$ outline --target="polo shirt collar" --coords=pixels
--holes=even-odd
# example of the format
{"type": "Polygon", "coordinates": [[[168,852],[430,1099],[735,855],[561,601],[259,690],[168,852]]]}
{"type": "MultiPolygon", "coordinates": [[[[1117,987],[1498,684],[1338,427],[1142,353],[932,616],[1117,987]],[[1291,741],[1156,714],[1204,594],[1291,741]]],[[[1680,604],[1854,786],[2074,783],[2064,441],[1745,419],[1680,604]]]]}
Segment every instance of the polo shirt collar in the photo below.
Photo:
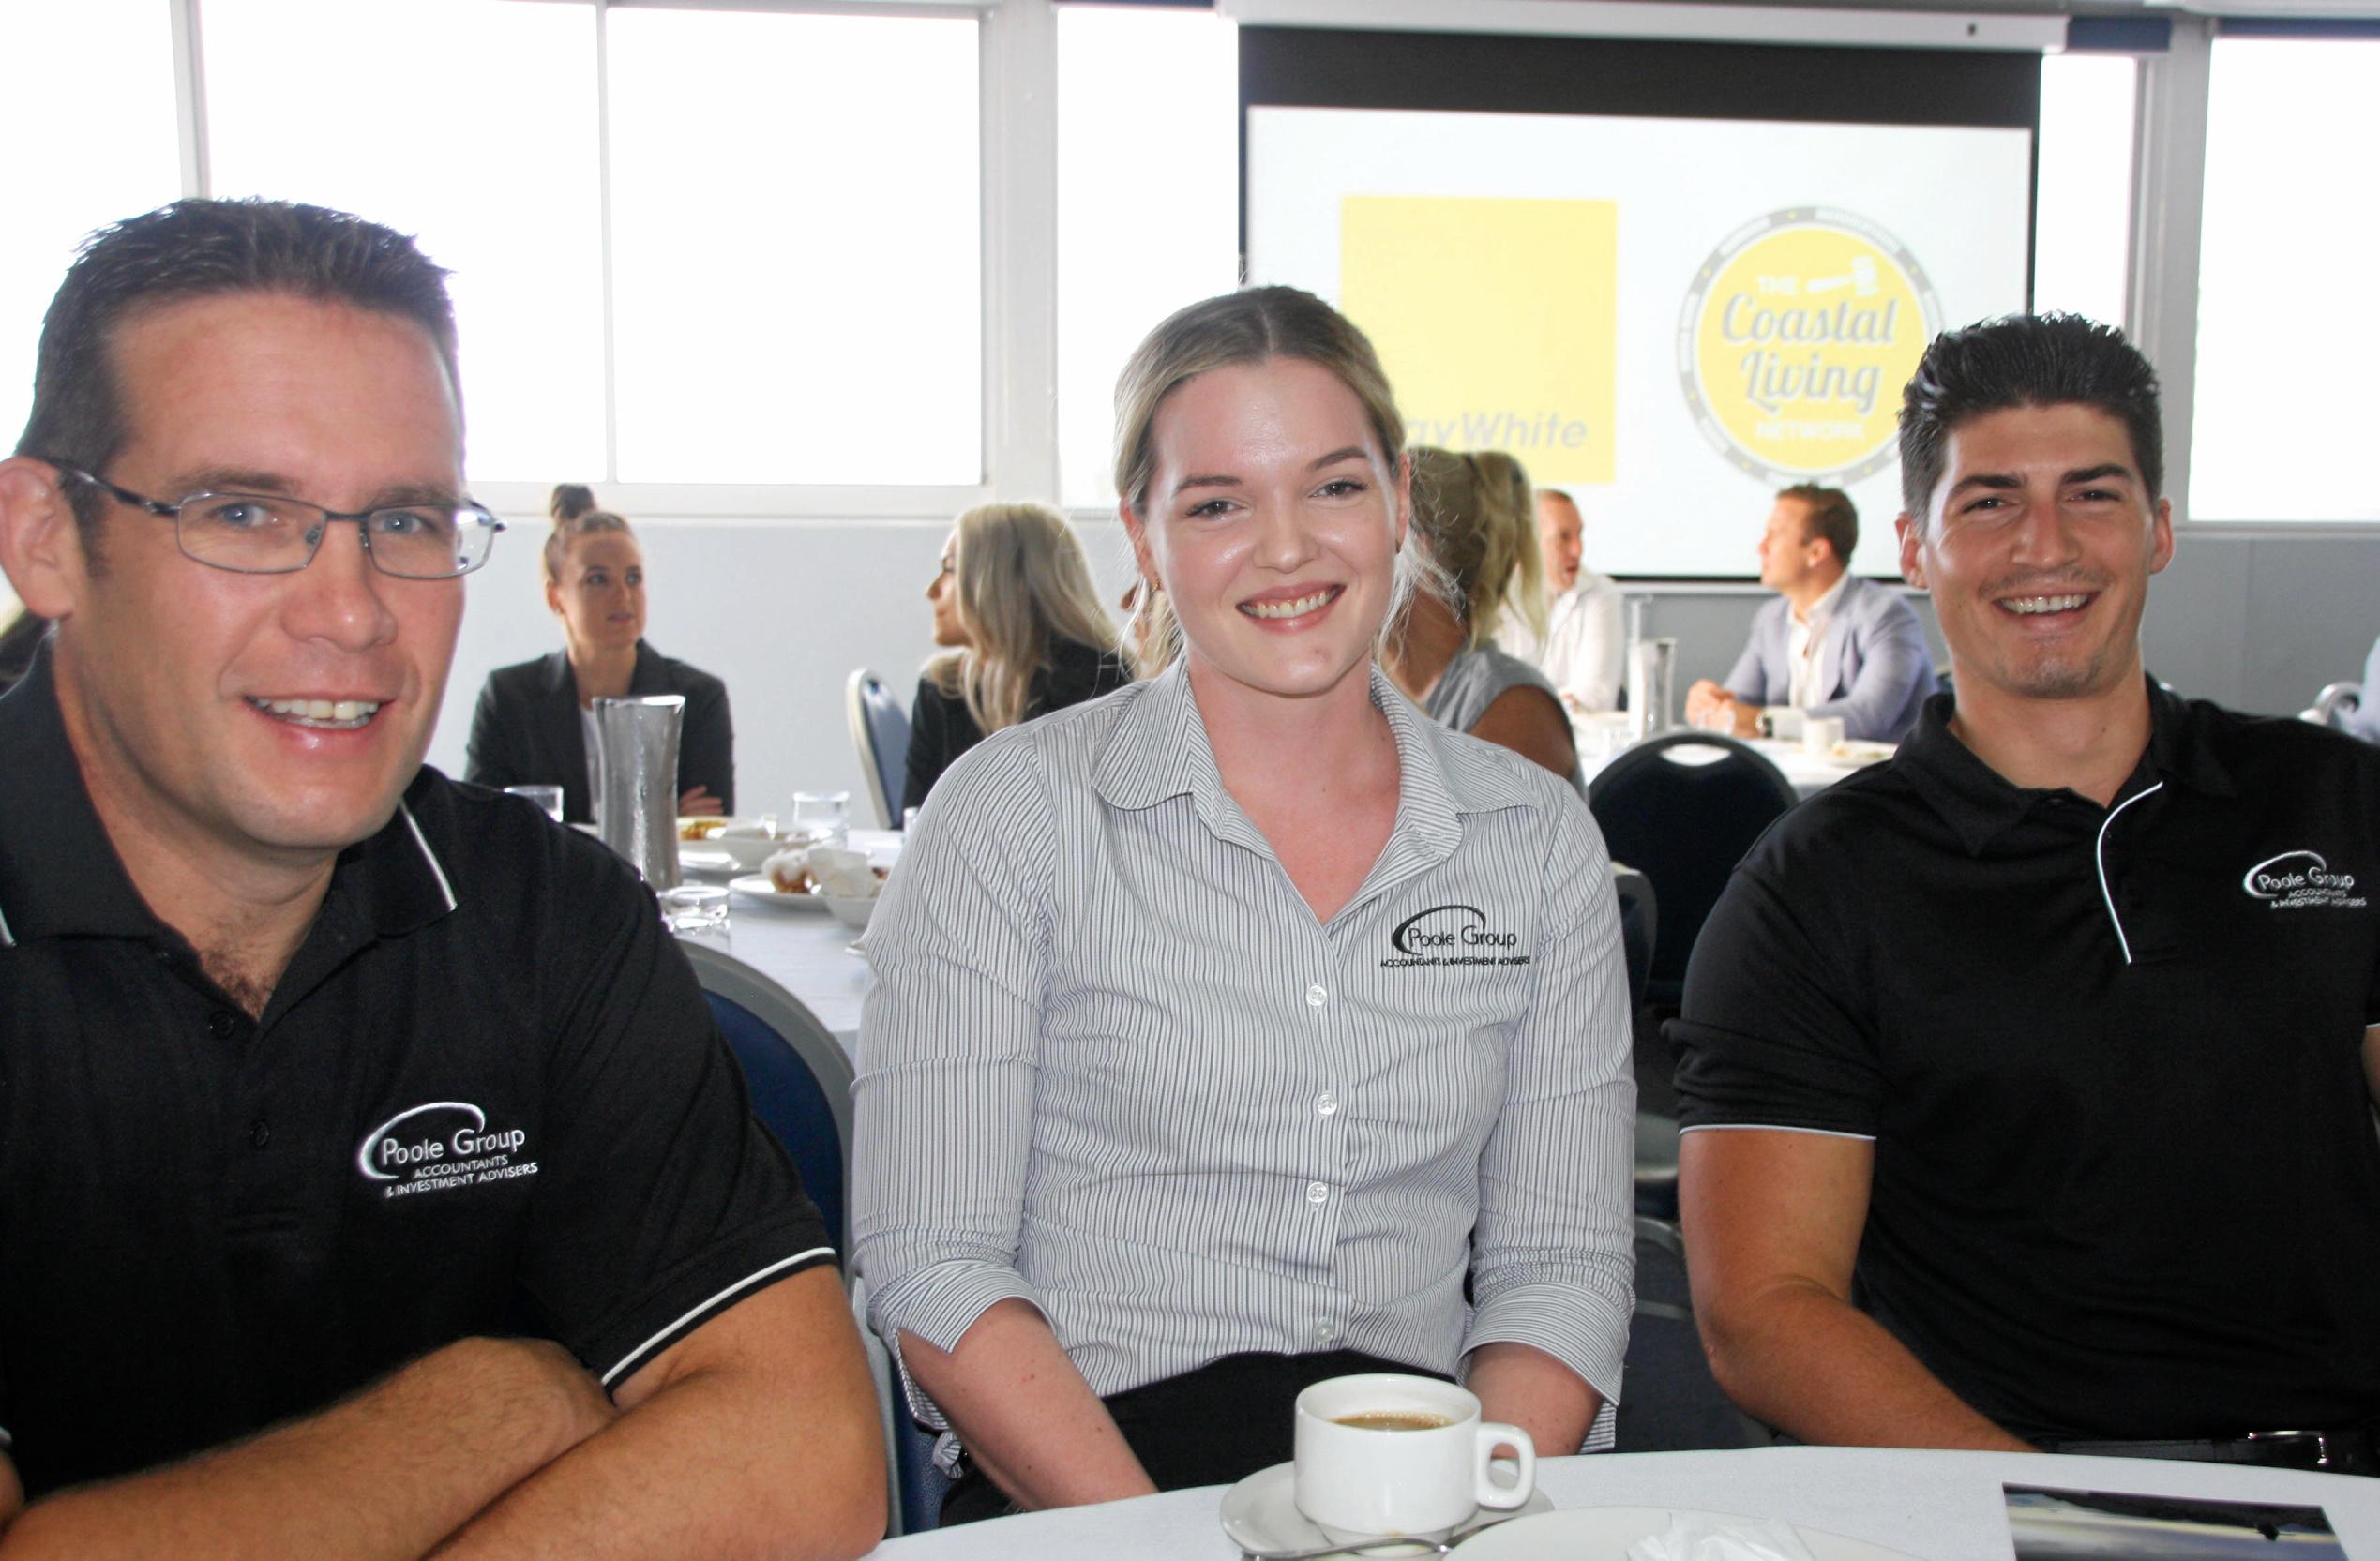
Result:
{"type": "MultiPolygon", "coordinates": [[[[1918,727],[1901,746],[1893,764],[1955,833],[1971,856],[1980,855],[1996,838],[2020,824],[2053,789],[2020,788],[2003,777],[1950,731],[1948,724],[1955,709],[1953,695],[1937,693],[1926,701],[1918,727]]],[[[2151,733],[2148,746],[2122,792],[2131,796],[2159,777],[2213,796],[2235,796],[2237,788],[2230,773],[2202,737],[2187,702],[2148,678],[2151,733]]]]}
{"type": "MultiPolygon", "coordinates": [[[[153,939],[169,933],[134,887],[88,796],[59,711],[49,651],[45,646],[22,682],[0,703],[0,750],[10,757],[0,768],[0,945],[73,935],[153,939]]],[[[430,771],[423,770],[384,829],[340,852],[318,923],[334,917],[363,936],[396,937],[444,915],[456,906],[446,869],[417,819],[413,800],[426,792],[430,771]]]]}
{"type": "MultiPolygon", "coordinates": [[[[1092,772],[1092,788],[1107,803],[1121,809],[1140,810],[1177,796],[1189,795],[1204,825],[1220,838],[1239,838],[1244,826],[1251,845],[1262,844],[1222,786],[1214,757],[1188,680],[1185,658],[1177,658],[1164,672],[1142,685],[1102,751],[1092,772]]],[[[1407,838],[1435,858],[1451,852],[1461,838],[1461,816],[1515,806],[1536,806],[1540,800],[1502,769],[1448,742],[1447,731],[1412,704],[1375,662],[1368,670],[1371,699],[1387,720],[1399,753],[1401,773],[1398,815],[1392,841],[1407,838]]]]}

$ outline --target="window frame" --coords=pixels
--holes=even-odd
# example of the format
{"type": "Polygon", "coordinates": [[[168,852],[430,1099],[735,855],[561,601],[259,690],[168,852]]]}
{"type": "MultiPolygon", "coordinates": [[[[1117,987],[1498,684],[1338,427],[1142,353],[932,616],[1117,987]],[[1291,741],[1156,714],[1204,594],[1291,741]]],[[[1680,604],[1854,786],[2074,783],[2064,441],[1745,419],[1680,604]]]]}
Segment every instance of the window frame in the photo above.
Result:
{"type": "MultiPolygon", "coordinates": [[[[1004,499],[1049,499],[1058,493],[1056,227],[1056,0],[520,0],[607,10],[613,7],[975,18],[979,30],[983,475],[972,485],[622,484],[586,473],[618,507],[656,519],[805,520],[942,519],[972,504],[1004,499]]],[[[2222,24],[2215,16],[2173,12],[2167,48],[2139,54],[2127,331],[2160,368],[2169,456],[2167,489],[2182,514],[2189,487],[2196,366],[2195,338],[2211,45],[2222,24]]],[[[1218,9],[1243,22],[1557,32],[1631,37],[1650,30],[1773,42],[1827,41],[1847,24],[1865,41],[1950,47],[1976,40],[1951,36],[1970,16],[1922,4],[1849,16],[1777,7],[1725,18],[1707,8],[1621,0],[1533,0],[1525,9],[1506,0],[1404,0],[1388,12],[1347,10],[1348,0],[1213,0],[1218,9]]],[[[208,194],[201,0],[170,0],[185,195],[208,194]]],[[[2200,534],[2263,536],[2380,534],[2380,523],[2354,520],[2312,521],[2277,516],[2266,520],[2191,521],[2200,534]]],[[[479,496],[501,512],[541,511],[543,485],[491,482],[479,496]]],[[[2040,15],[1997,14],[1993,31],[2025,37],[2064,17],[2044,1],[2040,15]]]]}

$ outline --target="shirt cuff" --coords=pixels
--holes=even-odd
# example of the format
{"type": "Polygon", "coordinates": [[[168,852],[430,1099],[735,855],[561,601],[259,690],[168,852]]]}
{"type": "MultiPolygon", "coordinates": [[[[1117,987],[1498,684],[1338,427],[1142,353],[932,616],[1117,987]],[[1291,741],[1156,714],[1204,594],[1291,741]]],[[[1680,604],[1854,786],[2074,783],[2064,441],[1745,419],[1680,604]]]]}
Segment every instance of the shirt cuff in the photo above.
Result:
{"type": "Polygon", "coordinates": [[[975,1260],[957,1260],[932,1265],[869,1295],[869,1324],[882,1341],[896,1369],[912,1416],[932,1430],[948,1430],[948,1419],[916,1385],[903,1359],[900,1333],[908,1332],[949,1353],[977,1319],[1000,1300],[1020,1298],[1047,1316],[1047,1311],[1034,1288],[1012,1267],[975,1260]]]}
{"type": "Polygon", "coordinates": [[[1620,1397],[1632,1298],[1622,1297],[1618,1303],[1588,1287],[1589,1280],[1585,1276],[1575,1283],[1533,1282],[1500,1290],[1481,1303],[1473,1314],[1462,1347],[1466,1357],[1485,1343],[1506,1342],[1526,1344],[1547,1353],[1580,1376],[1602,1396],[1604,1403],[1582,1450],[1601,1450],[1612,1445],[1612,1412],[1620,1397]]]}

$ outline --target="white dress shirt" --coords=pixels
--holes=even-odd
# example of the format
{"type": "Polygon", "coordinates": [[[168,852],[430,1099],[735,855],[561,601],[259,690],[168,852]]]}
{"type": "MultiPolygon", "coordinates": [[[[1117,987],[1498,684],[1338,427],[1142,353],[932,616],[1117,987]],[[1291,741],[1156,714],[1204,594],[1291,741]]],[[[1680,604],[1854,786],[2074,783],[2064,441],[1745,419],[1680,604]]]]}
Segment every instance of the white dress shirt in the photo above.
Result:
{"type": "Polygon", "coordinates": [[[1825,627],[1850,578],[1847,572],[1810,607],[1806,614],[1787,611],[1787,661],[1789,676],[1788,706],[1800,712],[1823,701],[1824,694],[1832,687],[1832,678],[1820,675],[1829,670],[1818,666],[1825,627]]]}
{"type": "MultiPolygon", "coordinates": [[[[987,1307],[1013,1296],[1038,1307],[1094,1392],[1107,1396],[1237,1352],[1355,1349],[1451,1373],[1482,1343],[1523,1341],[1561,1359],[1607,1400],[1589,1445],[1607,1445],[1633,1299],[1633,1107],[1628,1008],[1608,858],[1588,809],[1561,780],[1513,753],[1436,727],[1374,668],[1371,697],[1388,718],[1403,766],[1397,821],[1365,881],[1328,923],[1318,923],[1267,842],[1223,787],[1182,665],[1150,682],[994,735],[947,773],[920,820],[865,939],[872,972],[858,1044],[853,1227],[875,1328],[897,1350],[902,1328],[950,1350],[987,1307]]],[[[911,1403],[932,1425],[945,1422],[903,1373],[911,1403]]]]}
{"type": "Polygon", "coordinates": [[[1613,579],[1582,568],[1573,585],[1550,602],[1547,638],[1539,646],[1525,623],[1517,614],[1507,613],[1496,638],[1508,653],[1538,666],[1568,704],[1583,712],[1604,712],[1616,709],[1626,668],[1621,593],[1613,579]]]}

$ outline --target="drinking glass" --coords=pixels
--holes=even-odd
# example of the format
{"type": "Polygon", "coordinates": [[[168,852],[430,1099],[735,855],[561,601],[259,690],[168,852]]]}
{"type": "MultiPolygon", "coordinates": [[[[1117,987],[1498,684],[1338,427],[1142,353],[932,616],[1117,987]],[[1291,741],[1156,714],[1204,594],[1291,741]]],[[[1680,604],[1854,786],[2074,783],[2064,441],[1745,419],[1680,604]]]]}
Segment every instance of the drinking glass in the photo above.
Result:
{"type": "Polygon", "coordinates": [[[528,784],[508,786],[504,788],[505,793],[525,798],[538,805],[558,824],[564,821],[564,788],[558,785],[528,784]]]}
{"type": "Polygon", "coordinates": [[[828,792],[794,792],[791,819],[783,836],[791,847],[830,846],[841,848],[848,841],[849,791],[828,792]]]}

